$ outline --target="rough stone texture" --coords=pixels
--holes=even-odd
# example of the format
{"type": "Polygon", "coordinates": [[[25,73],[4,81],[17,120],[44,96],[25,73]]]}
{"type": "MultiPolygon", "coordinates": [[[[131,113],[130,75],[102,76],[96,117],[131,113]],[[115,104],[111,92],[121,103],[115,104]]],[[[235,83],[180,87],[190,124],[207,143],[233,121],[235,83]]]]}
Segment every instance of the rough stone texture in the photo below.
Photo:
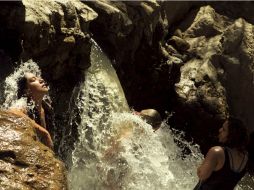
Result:
{"type": "Polygon", "coordinates": [[[243,17],[250,22],[252,13],[251,8],[252,2],[237,3],[233,2],[229,5],[223,2],[219,3],[207,2],[156,2],[152,1],[144,2],[119,2],[98,1],[94,2],[85,2],[97,12],[99,17],[91,23],[91,30],[96,40],[110,56],[117,71],[126,94],[129,104],[136,109],[148,107],[153,107],[162,112],[173,109],[174,114],[170,121],[172,125],[183,129],[193,137],[197,137],[197,142],[204,146],[204,152],[214,141],[219,127],[228,114],[232,114],[243,119],[251,132],[253,128],[253,102],[251,98],[253,94],[252,73],[252,41],[251,37],[253,33],[252,25],[238,17],[243,17]],[[205,134],[203,138],[199,138],[201,134],[205,134]],[[202,6],[208,3],[212,6],[202,6]]]}
{"type": "MultiPolygon", "coordinates": [[[[36,1],[26,0],[21,3],[16,3],[14,8],[7,4],[0,7],[0,21],[4,27],[0,30],[1,38],[0,48],[4,51],[1,55],[1,63],[8,72],[0,72],[0,79],[8,76],[9,68],[13,60],[34,58],[38,62],[47,80],[51,83],[53,99],[59,131],[58,135],[62,133],[62,126],[66,126],[70,114],[73,109],[71,100],[71,95],[75,96],[75,86],[80,79],[79,74],[89,66],[90,43],[88,33],[92,33],[94,38],[111,59],[123,86],[129,104],[137,110],[149,107],[157,109],[165,116],[164,111],[173,111],[173,116],[169,121],[172,126],[183,129],[200,143],[204,152],[215,141],[214,137],[223,120],[229,113],[241,117],[252,132],[254,121],[252,115],[254,107],[253,92],[253,13],[253,2],[199,2],[123,1],[108,1],[104,0],[96,1],[36,1]],[[9,46],[3,43],[11,42],[9,46]]],[[[73,130],[65,132],[75,137],[73,130]]]]}
{"type": "MultiPolygon", "coordinates": [[[[215,11],[211,6],[201,7],[194,21],[191,25],[183,34],[184,38],[190,45],[189,52],[196,55],[199,58],[194,58],[192,62],[197,62],[196,66],[186,74],[190,74],[196,70],[200,73],[205,71],[207,77],[208,83],[214,82],[218,84],[220,89],[224,89],[226,93],[221,93],[217,86],[213,89],[215,90],[212,94],[216,97],[214,102],[210,102],[209,105],[213,105],[216,110],[222,114],[227,114],[226,108],[228,102],[229,109],[229,113],[241,118],[252,132],[253,129],[254,120],[252,116],[254,102],[252,98],[254,94],[253,75],[253,29],[253,25],[250,24],[243,19],[233,20],[217,13],[215,11]],[[216,105],[221,105],[219,110],[216,105]]],[[[188,87],[188,82],[180,81],[177,85],[177,92],[181,98],[183,91],[179,90],[180,85],[183,89],[188,87]]],[[[196,81],[200,81],[200,76],[198,74],[192,78],[196,81]]],[[[191,89],[197,92],[205,85],[199,85],[198,90],[191,89]]],[[[186,63],[184,68],[191,67],[191,63],[186,63]]],[[[205,99],[209,99],[210,97],[204,94],[205,99]]],[[[185,97],[186,101],[190,100],[192,98],[185,97]]],[[[181,73],[183,79],[186,73],[181,73]]]]}
{"type": "Polygon", "coordinates": [[[152,36],[156,26],[161,18],[159,13],[160,7],[158,3],[150,1],[144,2],[120,2],[98,1],[93,1],[91,2],[84,2],[93,8],[99,15],[98,19],[91,23],[91,29],[94,33],[95,38],[96,38],[104,44],[109,47],[106,51],[111,51],[107,52],[117,60],[115,62],[124,61],[123,57],[125,56],[126,52],[128,52],[128,60],[133,63],[134,54],[139,46],[143,36],[148,44],[152,44],[152,36]],[[102,33],[100,32],[101,30],[106,32],[102,33]],[[121,54],[115,54],[116,51],[121,54]],[[120,47],[121,51],[118,51],[120,47]]]}
{"type": "Polygon", "coordinates": [[[29,121],[25,119],[4,111],[0,111],[0,189],[14,189],[31,190],[35,189],[40,190],[62,190],[67,189],[67,181],[64,164],[56,158],[52,150],[51,150],[40,142],[36,136],[35,132],[29,121]]]}
{"type": "Polygon", "coordinates": [[[88,30],[89,22],[97,17],[97,14],[90,8],[77,0],[73,1],[54,1],[46,0],[40,1],[24,0],[23,3],[25,7],[25,23],[23,27],[23,51],[21,57],[24,59],[28,59],[32,58],[38,62],[42,69],[47,71],[47,75],[52,77],[50,78],[54,80],[61,78],[65,75],[69,75],[74,77],[79,70],[83,70],[89,66],[90,43],[89,42],[88,30]]]}

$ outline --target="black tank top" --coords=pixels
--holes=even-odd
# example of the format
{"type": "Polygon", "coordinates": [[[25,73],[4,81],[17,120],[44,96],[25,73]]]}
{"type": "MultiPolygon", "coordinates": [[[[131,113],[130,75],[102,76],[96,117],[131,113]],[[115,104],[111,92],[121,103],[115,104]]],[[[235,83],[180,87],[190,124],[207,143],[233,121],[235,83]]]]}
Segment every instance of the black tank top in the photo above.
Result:
{"type": "Polygon", "coordinates": [[[233,190],[234,188],[244,175],[246,172],[246,164],[244,168],[241,172],[235,172],[231,169],[230,165],[228,149],[225,146],[224,148],[225,158],[225,162],[223,166],[220,170],[216,171],[214,171],[208,179],[201,184],[197,184],[197,186],[193,189],[198,190],[233,190]]]}

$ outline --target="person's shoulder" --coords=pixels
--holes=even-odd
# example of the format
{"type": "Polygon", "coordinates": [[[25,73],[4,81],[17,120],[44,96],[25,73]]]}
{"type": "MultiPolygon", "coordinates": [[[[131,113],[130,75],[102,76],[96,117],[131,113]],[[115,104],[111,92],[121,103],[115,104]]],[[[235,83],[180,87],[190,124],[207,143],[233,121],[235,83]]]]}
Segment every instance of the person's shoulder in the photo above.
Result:
{"type": "Polygon", "coordinates": [[[224,155],[224,147],[218,146],[214,146],[210,148],[208,152],[208,154],[211,154],[215,156],[220,156],[224,155]]]}

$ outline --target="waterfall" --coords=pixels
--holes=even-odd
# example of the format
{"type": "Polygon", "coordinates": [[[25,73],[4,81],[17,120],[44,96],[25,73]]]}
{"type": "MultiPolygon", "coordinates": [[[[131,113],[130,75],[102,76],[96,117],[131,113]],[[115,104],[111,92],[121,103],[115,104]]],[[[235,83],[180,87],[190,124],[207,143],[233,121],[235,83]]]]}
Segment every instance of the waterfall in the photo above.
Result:
{"type": "MultiPolygon", "coordinates": [[[[197,146],[193,146],[186,142],[182,141],[190,149],[192,154],[183,157],[181,149],[175,144],[176,137],[164,122],[161,128],[154,133],[151,126],[141,119],[139,116],[132,114],[126,102],[125,97],[117,76],[109,60],[96,43],[94,42],[91,52],[91,66],[85,73],[85,81],[80,86],[80,91],[76,103],[79,109],[81,121],[78,127],[79,138],[75,144],[75,148],[72,154],[72,166],[69,173],[70,189],[77,190],[86,190],[94,189],[98,190],[115,189],[137,190],[154,189],[158,189],[162,190],[171,189],[187,190],[192,189],[197,181],[196,172],[196,168],[202,158],[197,146]]],[[[178,141],[182,140],[179,137],[178,141]]]]}

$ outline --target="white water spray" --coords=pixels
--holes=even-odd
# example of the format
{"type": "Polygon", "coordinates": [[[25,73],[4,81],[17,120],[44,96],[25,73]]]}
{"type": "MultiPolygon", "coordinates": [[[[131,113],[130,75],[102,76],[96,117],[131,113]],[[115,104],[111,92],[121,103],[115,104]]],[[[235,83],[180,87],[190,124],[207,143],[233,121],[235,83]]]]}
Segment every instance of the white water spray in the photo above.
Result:
{"type": "Polygon", "coordinates": [[[85,82],[81,85],[79,97],[77,101],[81,116],[81,122],[78,128],[79,138],[75,145],[75,149],[72,154],[72,167],[69,174],[70,184],[70,188],[74,190],[86,190],[94,189],[99,190],[114,189],[118,190],[122,189],[131,190],[158,189],[162,190],[167,189],[177,190],[192,189],[197,181],[196,174],[196,166],[202,157],[198,150],[198,148],[187,143],[192,153],[184,158],[182,156],[182,150],[175,144],[173,135],[166,124],[161,129],[154,133],[151,126],[146,123],[139,117],[131,113],[126,102],[122,89],[116,74],[109,60],[98,46],[94,43],[91,53],[91,66],[85,74],[85,82]]]}
{"type": "Polygon", "coordinates": [[[15,70],[12,74],[5,79],[5,87],[4,96],[5,100],[3,106],[2,104],[2,108],[7,109],[11,107],[13,107],[18,108],[27,106],[26,104],[26,100],[23,98],[22,98],[18,100],[17,95],[18,88],[17,83],[18,80],[26,73],[32,73],[39,77],[41,76],[41,72],[38,65],[34,62],[31,60],[28,61],[23,63],[17,68],[15,70]]]}

